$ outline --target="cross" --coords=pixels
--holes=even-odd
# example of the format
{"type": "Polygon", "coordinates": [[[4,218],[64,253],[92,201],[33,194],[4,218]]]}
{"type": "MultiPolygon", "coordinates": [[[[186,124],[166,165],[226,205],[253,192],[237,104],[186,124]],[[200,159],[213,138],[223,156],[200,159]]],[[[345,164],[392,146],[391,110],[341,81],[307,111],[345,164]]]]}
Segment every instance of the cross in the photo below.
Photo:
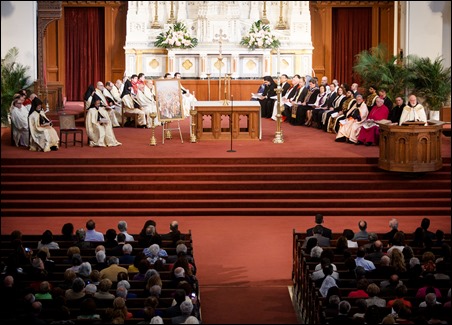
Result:
{"type": "Polygon", "coordinates": [[[219,30],[219,34],[215,34],[214,42],[216,40],[218,40],[219,44],[219,57],[221,60],[222,56],[222,42],[227,39],[227,35],[222,33],[224,32],[222,30],[222,29],[219,30]]]}

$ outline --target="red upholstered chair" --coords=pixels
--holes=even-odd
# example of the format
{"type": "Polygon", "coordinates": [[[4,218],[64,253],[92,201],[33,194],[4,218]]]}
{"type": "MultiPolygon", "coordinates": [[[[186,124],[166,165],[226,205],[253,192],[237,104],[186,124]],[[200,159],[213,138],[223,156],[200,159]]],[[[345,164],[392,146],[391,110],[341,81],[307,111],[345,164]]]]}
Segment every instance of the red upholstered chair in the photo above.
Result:
{"type": "Polygon", "coordinates": [[[60,131],[59,135],[60,139],[60,148],[62,143],[64,143],[67,149],[67,145],[68,139],[67,140],[68,135],[72,134],[73,138],[73,143],[74,147],[79,142],[83,148],[83,129],[76,127],[75,120],[75,115],[62,113],[59,116],[59,121],[60,131]],[[80,134],[80,140],[77,140],[77,134],[80,134]],[[64,140],[62,139],[64,134],[64,140]]]}

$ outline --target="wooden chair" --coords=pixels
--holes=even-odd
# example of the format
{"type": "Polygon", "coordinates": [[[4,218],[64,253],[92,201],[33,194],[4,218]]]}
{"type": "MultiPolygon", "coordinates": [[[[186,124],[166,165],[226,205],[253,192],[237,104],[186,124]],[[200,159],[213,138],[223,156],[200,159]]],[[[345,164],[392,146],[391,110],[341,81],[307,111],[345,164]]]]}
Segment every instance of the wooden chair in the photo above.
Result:
{"type": "Polygon", "coordinates": [[[72,134],[73,138],[73,144],[75,147],[76,143],[80,143],[83,148],[83,137],[84,139],[83,132],[84,134],[83,129],[77,128],[75,124],[75,115],[69,114],[65,114],[64,112],[59,115],[60,135],[59,133],[60,141],[60,148],[62,143],[64,143],[66,148],[67,148],[68,138],[67,140],[68,135],[72,134]],[[77,140],[77,134],[80,134],[81,138],[80,140],[77,140]],[[64,136],[64,142],[63,139],[63,134],[64,136]]]}
{"type": "Polygon", "coordinates": [[[138,128],[138,113],[128,112],[127,109],[123,103],[121,105],[122,114],[121,115],[121,127],[124,127],[125,121],[126,123],[125,118],[131,118],[134,120],[134,124],[135,128],[138,128]]]}

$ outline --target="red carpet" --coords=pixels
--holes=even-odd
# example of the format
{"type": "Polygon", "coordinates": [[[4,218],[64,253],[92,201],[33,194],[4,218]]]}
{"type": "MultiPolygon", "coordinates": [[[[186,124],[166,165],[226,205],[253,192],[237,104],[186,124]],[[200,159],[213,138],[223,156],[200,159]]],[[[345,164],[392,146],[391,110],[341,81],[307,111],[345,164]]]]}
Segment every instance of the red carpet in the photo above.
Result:
{"type": "Polygon", "coordinates": [[[195,260],[198,265],[204,323],[297,323],[287,288],[291,283],[292,261],[292,230],[302,231],[313,224],[315,212],[325,213],[326,226],[339,233],[346,227],[356,230],[358,220],[364,217],[368,222],[370,231],[387,232],[389,219],[397,216],[402,231],[413,232],[424,216],[431,217],[431,230],[441,229],[450,234],[450,138],[443,137],[442,152],[444,166],[442,170],[415,179],[377,169],[378,148],[358,146],[334,142],[335,136],[316,129],[283,124],[285,144],[274,144],[275,121],[263,120],[263,137],[262,141],[242,140],[233,142],[235,153],[228,152],[230,141],[205,141],[189,144],[188,120],[181,123],[184,140],[183,145],[174,131],[172,139],[161,145],[161,128],[156,128],[157,146],[149,146],[150,129],[116,128],[115,133],[122,146],[113,148],[67,147],[51,153],[34,152],[10,146],[9,131],[2,135],[2,235],[19,228],[25,233],[41,233],[47,228],[59,234],[62,224],[70,220],[77,227],[83,227],[88,218],[95,218],[99,232],[115,227],[118,221],[125,218],[129,224],[129,232],[138,233],[146,220],[151,218],[157,220],[159,232],[166,232],[171,219],[179,220],[182,231],[193,230],[195,260]]]}

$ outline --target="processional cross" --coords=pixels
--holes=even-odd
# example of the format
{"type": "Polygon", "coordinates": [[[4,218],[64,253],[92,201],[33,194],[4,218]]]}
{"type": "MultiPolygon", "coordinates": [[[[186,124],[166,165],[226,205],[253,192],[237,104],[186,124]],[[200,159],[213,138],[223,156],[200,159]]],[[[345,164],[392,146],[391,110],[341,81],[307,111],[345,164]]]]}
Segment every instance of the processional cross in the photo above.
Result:
{"type": "MultiPolygon", "coordinates": [[[[215,34],[214,41],[218,39],[219,45],[219,54],[218,58],[219,64],[219,100],[221,97],[221,72],[223,63],[222,60],[223,60],[222,53],[222,46],[223,40],[227,40],[227,35],[223,34],[223,30],[221,29],[220,28],[219,33],[220,34],[215,34]]],[[[226,80],[226,75],[225,73],[224,84],[224,89],[225,103],[227,102],[226,95],[227,97],[226,80]]]]}
{"type": "Polygon", "coordinates": [[[222,46],[223,40],[225,40],[227,39],[227,35],[225,34],[223,34],[223,30],[221,28],[219,31],[219,34],[215,34],[215,36],[214,40],[218,40],[219,44],[219,59],[223,58],[222,57],[222,46]]]}

